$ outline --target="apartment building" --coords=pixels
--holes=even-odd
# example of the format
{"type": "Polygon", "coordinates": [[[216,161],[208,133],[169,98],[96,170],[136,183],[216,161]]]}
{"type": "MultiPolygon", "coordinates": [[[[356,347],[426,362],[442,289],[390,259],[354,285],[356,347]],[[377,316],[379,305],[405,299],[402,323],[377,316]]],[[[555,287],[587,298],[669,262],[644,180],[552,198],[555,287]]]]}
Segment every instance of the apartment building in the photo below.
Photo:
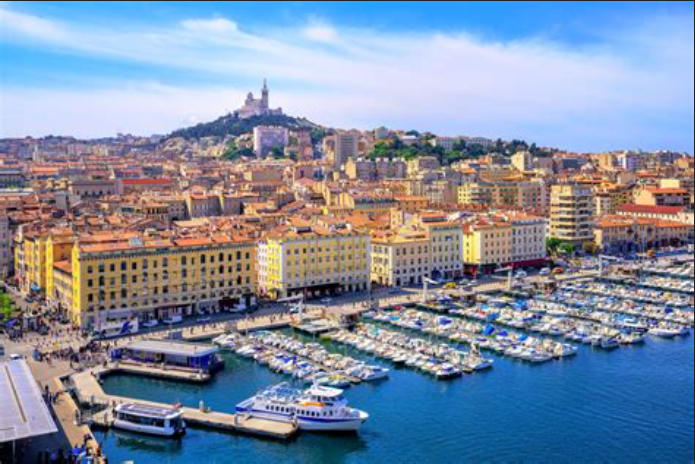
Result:
{"type": "Polygon", "coordinates": [[[550,236],[569,243],[579,245],[593,240],[594,203],[595,201],[590,187],[576,184],[560,184],[552,187],[551,192],[550,217],[550,236]]]}
{"type": "Polygon", "coordinates": [[[399,231],[386,233],[376,233],[372,240],[372,257],[371,278],[372,282],[384,286],[394,287],[421,285],[425,277],[429,278],[431,274],[430,240],[425,231],[416,229],[404,229],[399,231]]]}
{"type": "Polygon", "coordinates": [[[453,279],[463,276],[463,253],[464,247],[463,232],[459,223],[449,220],[446,215],[438,213],[421,213],[417,219],[417,225],[426,231],[430,244],[430,258],[431,278],[436,280],[443,279],[453,279]]]}
{"type": "Polygon", "coordinates": [[[299,221],[281,226],[266,235],[258,244],[259,288],[261,295],[274,299],[278,299],[301,295],[312,297],[350,292],[367,291],[371,288],[371,235],[346,226],[329,228],[299,221]]]}
{"type": "Polygon", "coordinates": [[[69,262],[58,263],[54,298],[61,303],[69,302],[68,313],[72,322],[82,327],[97,330],[107,322],[126,320],[137,316],[140,320],[160,319],[175,315],[191,315],[254,304],[257,284],[255,242],[246,238],[220,234],[200,237],[167,237],[134,236],[126,240],[115,236],[94,241],[88,238],[75,244],[69,262]],[[72,281],[72,295],[65,295],[60,289],[65,287],[65,281],[72,281]]]}

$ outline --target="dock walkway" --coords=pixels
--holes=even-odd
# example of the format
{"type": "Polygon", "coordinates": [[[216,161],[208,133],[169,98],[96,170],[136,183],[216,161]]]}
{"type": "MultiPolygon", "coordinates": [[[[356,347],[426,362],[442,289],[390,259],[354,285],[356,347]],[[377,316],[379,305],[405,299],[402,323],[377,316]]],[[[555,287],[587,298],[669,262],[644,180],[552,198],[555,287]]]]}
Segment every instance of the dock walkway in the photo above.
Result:
{"type": "MultiPolygon", "coordinates": [[[[204,411],[188,407],[182,407],[183,417],[188,425],[246,434],[284,440],[291,438],[299,431],[296,425],[270,421],[248,416],[210,411],[204,411]]],[[[113,406],[124,403],[137,403],[162,408],[170,408],[171,405],[106,394],[101,387],[97,379],[99,375],[106,374],[107,370],[99,369],[93,372],[84,372],[71,376],[78,399],[83,403],[92,405],[113,406]]],[[[112,422],[108,413],[94,416],[96,425],[110,426],[112,422]]]]}

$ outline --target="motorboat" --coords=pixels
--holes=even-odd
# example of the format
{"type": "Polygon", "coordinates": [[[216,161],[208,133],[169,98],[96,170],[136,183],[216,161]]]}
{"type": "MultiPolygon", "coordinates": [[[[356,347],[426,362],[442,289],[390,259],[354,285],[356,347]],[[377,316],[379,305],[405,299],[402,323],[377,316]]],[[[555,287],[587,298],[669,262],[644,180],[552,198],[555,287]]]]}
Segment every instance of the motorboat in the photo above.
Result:
{"type": "Polygon", "coordinates": [[[116,406],[114,410],[114,417],[113,426],[118,429],[159,436],[172,437],[180,437],[186,434],[186,425],[183,419],[183,413],[180,409],[174,408],[166,408],[134,403],[124,403],[116,406]]]}
{"type": "Polygon", "coordinates": [[[368,420],[369,416],[366,412],[349,407],[342,390],[315,385],[305,391],[292,389],[286,384],[281,384],[265,390],[237,405],[236,410],[237,414],[285,423],[295,423],[301,430],[321,432],[351,432],[358,431],[364,423],[368,420]]]}

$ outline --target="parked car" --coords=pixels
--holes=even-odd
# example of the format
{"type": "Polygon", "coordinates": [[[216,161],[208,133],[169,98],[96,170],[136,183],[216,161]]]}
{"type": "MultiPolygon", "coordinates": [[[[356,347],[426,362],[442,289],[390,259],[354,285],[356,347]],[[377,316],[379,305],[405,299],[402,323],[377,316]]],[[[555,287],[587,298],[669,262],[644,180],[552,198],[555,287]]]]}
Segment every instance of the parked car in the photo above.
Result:
{"type": "Polygon", "coordinates": [[[549,268],[544,268],[540,270],[539,275],[544,276],[549,276],[551,272],[549,268]]]}
{"type": "Polygon", "coordinates": [[[450,283],[446,283],[443,288],[447,290],[454,290],[458,287],[457,286],[454,282],[448,282],[450,283]]]}
{"type": "Polygon", "coordinates": [[[155,319],[151,319],[142,323],[142,326],[146,328],[153,328],[158,326],[159,325],[159,321],[155,319]]]}

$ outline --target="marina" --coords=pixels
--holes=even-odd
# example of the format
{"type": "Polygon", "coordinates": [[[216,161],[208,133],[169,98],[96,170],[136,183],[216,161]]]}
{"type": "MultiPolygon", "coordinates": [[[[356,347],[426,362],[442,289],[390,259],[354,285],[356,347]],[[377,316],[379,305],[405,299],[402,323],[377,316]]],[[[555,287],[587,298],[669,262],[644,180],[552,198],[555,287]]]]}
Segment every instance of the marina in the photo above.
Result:
{"type": "Polygon", "coordinates": [[[244,337],[240,336],[228,336],[214,341],[232,350],[238,355],[253,359],[261,365],[266,365],[275,372],[281,372],[307,383],[344,388],[364,382],[386,379],[389,371],[381,366],[369,365],[350,357],[328,352],[321,345],[314,343],[304,343],[294,338],[281,334],[264,331],[244,337]]]}
{"type": "MultiPolygon", "coordinates": [[[[210,335],[225,369],[203,383],[178,378],[174,390],[170,380],[156,375],[133,377],[117,363],[103,377],[103,387],[93,378],[85,377],[74,383],[84,404],[133,404],[155,408],[179,408],[187,428],[182,444],[200,437],[215,440],[215,431],[239,434],[283,440],[297,436],[292,447],[321,446],[326,457],[368,438],[308,436],[299,432],[316,430],[317,420],[344,415],[349,424],[335,430],[359,430],[360,437],[388,429],[391,420],[417,427],[418,418],[403,419],[393,406],[384,409],[379,402],[403,389],[403,402],[422,394],[441,396],[430,389],[444,385],[445,397],[459,405],[461,412],[453,412],[438,399],[422,398],[423,406],[464,418],[480,408],[470,401],[482,401],[496,391],[513,397],[525,393],[539,407],[551,399],[538,396],[591,395],[596,383],[583,393],[563,382],[564,393],[552,386],[558,381],[583,383],[579,378],[587,367],[600,382],[647,369],[639,374],[641,385],[637,397],[623,398],[623,402],[648,401],[647,385],[658,380],[646,377],[657,359],[677,353],[667,364],[687,362],[672,368],[692,370],[692,338],[692,308],[685,293],[671,299],[675,278],[649,275],[637,280],[608,281],[598,278],[559,283],[555,290],[533,293],[503,291],[461,299],[434,293],[427,303],[409,303],[365,311],[357,323],[349,327],[334,326],[330,321],[316,321],[309,324],[270,320],[268,325],[255,325],[252,330],[238,330],[239,324],[183,338],[209,344],[210,335]],[[348,412],[347,401],[364,407],[364,411],[342,413],[331,409],[331,397],[348,412]],[[522,377],[522,384],[537,384],[537,393],[513,385],[522,377]],[[306,405],[324,405],[329,409],[301,409],[306,405]],[[631,292],[640,295],[640,301],[630,301],[631,292]],[[466,375],[483,371],[490,375],[466,375]]],[[[131,433],[115,426],[115,415],[107,410],[93,415],[94,425],[106,428],[99,432],[108,444],[114,434],[131,433]]],[[[387,432],[384,445],[405,447],[404,460],[419,454],[387,432]]],[[[482,450],[475,448],[460,451],[471,459],[480,459],[482,450]]],[[[250,453],[257,446],[244,442],[233,447],[250,453]]],[[[482,429],[490,431],[507,422],[498,415],[499,424],[488,424],[482,429]]],[[[614,445],[623,439],[603,430],[614,445]]],[[[372,452],[358,445],[359,456],[369,456],[372,452]]],[[[478,437],[489,444],[496,440],[478,437]]]]}

